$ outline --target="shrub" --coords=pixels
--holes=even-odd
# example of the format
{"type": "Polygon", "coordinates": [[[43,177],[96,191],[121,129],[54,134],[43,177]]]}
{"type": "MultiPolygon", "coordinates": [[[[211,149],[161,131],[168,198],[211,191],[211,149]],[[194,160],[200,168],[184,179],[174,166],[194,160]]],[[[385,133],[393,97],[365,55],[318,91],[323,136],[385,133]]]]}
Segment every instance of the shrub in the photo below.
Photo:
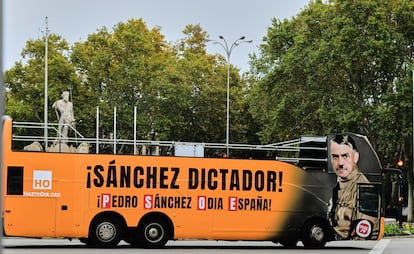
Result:
{"type": "Polygon", "coordinates": [[[405,224],[404,222],[401,229],[398,224],[399,223],[394,223],[385,225],[384,228],[384,236],[390,236],[407,235],[407,232],[410,232],[410,234],[414,234],[414,224],[405,222],[405,224]]]}

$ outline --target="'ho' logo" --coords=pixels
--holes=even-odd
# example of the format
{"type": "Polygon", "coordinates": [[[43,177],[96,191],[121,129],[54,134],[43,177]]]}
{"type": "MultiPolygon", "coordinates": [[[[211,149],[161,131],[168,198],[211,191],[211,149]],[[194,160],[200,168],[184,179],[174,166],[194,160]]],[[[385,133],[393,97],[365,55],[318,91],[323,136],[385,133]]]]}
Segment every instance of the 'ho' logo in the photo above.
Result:
{"type": "Polygon", "coordinates": [[[33,173],[33,189],[51,190],[52,188],[52,171],[48,170],[34,170],[33,173]]]}

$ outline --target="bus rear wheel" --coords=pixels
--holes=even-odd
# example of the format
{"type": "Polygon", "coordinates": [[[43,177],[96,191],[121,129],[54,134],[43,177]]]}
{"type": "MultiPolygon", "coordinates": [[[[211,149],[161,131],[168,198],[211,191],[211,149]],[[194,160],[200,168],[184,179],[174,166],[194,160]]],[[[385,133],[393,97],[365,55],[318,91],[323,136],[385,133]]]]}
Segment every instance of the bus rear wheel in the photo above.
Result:
{"type": "Polygon", "coordinates": [[[302,231],[302,242],[305,248],[311,249],[315,249],[322,248],[325,246],[327,237],[327,228],[321,223],[315,221],[313,222],[311,221],[305,225],[302,231]]]}
{"type": "Polygon", "coordinates": [[[139,242],[142,247],[151,248],[159,248],[165,246],[169,238],[168,229],[165,222],[158,218],[148,218],[144,221],[143,221],[138,230],[139,231],[138,235],[139,239],[139,242]]]}
{"type": "Polygon", "coordinates": [[[94,246],[103,247],[113,247],[117,246],[121,239],[124,231],[122,224],[119,219],[112,216],[107,216],[97,220],[92,224],[89,236],[89,243],[94,246]]]}

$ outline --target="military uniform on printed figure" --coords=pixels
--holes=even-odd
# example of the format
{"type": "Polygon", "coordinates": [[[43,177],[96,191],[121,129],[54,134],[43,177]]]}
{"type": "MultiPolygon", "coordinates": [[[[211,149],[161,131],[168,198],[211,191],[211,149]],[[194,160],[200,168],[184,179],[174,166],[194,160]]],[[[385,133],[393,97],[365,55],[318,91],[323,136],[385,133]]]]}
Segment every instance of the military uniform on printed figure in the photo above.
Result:
{"type": "Polygon", "coordinates": [[[357,186],[358,183],[369,183],[369,181],[364,174],[361,173],[358,168],[355,168],[346,179],[338,177],[338,181],[334,189],[334,194],[332,200],[332,206],[331,219],[335,230],[339,237],[343,239],[349,239],[355,237],[354,232],[350,231],[352,222],[363,219],[369,220],[372,224],[373,228],[374,229],[378,228],[378,219],[374,217],[361,213],[362,212],[357,213],[357,195],[358,191],[357,186]]]}

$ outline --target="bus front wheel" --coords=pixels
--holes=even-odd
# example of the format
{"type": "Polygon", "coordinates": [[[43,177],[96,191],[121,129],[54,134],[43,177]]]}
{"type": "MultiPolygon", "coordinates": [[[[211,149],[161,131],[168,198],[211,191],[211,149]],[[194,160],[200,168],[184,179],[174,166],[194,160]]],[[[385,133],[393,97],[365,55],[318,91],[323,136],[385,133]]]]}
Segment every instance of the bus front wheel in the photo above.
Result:
{"type": "Polygon", "coordinates": [[[95,221],[92,225],[91,229],[88,243],[90,242],[92,245],[100,247],[113,247],[117,246],[121,239],[123,234],[123,227],[121,223],[116,217],[108,216],[95,221]]]}
{"type": "Polygon", "coordinates": [[[327,237],[327,228],[321,223],[315,221],[313,222],[311,221],[304,226],[302,233],[302,242],[305,248],[314,249],[322,248],[325,246],[327,237]]]}

